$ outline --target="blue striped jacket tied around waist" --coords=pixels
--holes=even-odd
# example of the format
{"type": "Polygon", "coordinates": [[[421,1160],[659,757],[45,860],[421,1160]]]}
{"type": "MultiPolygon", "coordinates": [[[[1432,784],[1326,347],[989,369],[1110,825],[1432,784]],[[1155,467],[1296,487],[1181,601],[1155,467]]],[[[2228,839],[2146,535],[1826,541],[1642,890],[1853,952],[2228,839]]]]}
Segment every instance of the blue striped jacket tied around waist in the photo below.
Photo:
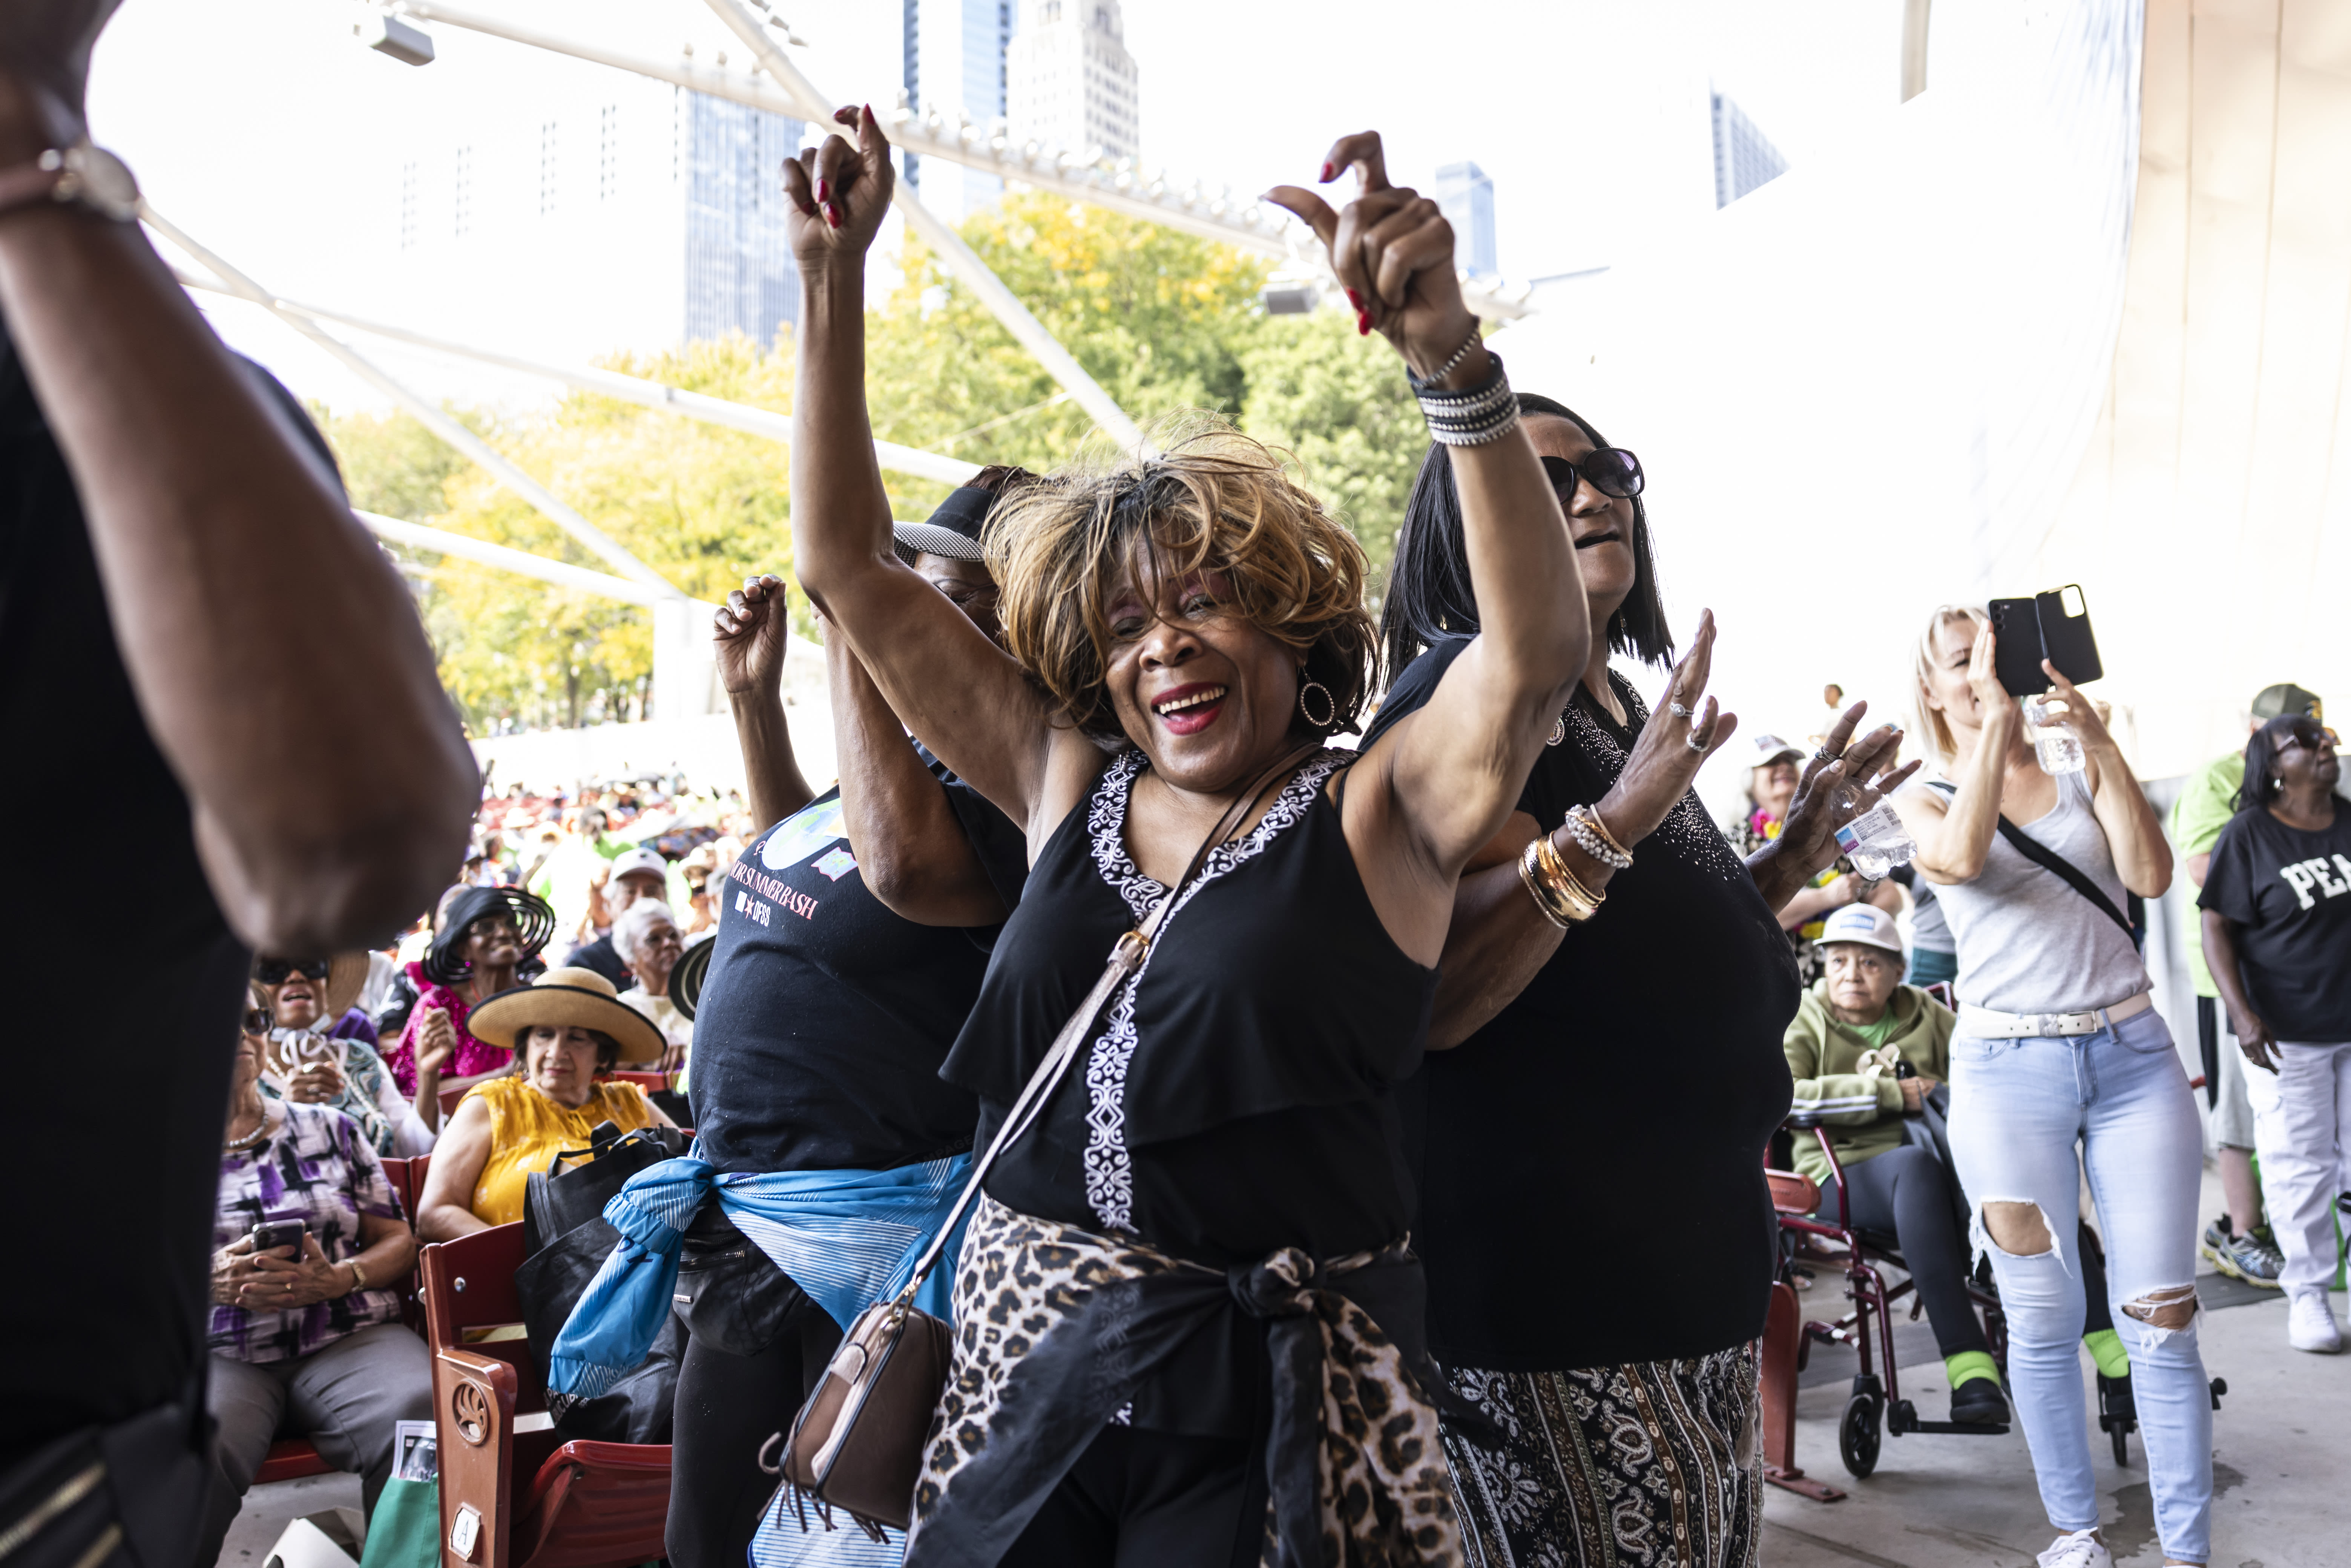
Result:
{"type": "MultiPolygon", "coordinates": [[[[852,1170],[720,1173],[701,1158],[699,1142],[686,1156],[652,1166],[631,1178],[602,1212],[622,1237],[576,1305],[549,1357],[549,1395],[569,1401],[597,1397],[644,1360],[672,1305],[685,1229],[713,1194],[735,1226],[844,1328],[869,1305],[899,1291],[960,1196],[972,1163],[968,1153],[885,1171],[852,1170]]],[[[956,1234],[914,1300],[920,1309],[950,1322],[953,1261],[962,1244],[956,1234]]]]}

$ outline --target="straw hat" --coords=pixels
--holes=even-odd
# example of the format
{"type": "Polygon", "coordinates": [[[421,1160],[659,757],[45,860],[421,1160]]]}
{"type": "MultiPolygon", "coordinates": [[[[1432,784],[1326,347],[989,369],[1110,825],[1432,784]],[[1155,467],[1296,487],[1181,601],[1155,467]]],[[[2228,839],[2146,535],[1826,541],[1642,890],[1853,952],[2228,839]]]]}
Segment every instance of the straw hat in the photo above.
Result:
{"type": "Polygon", "coordinates": [[[613,985],[601,974],[576,967],[548,969],[536,982],[499,991],[473,1009],[465,1019],[468,1031],[486,1043],[514,1051],[529,1028],[544,1026],[581,1027],[607,1034],[621,1043],[620,1065],[657,1061],[668,1045],[660,1029],[649,1019],[619,1000],[613,985]]]}

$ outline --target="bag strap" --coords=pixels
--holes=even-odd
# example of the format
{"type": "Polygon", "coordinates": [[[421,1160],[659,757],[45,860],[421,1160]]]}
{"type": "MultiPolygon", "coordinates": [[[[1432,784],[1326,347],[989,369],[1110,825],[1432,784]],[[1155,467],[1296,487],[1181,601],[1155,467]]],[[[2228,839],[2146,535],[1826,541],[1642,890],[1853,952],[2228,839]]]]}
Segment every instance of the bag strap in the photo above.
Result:
{"type": "MultiPolygon", "coordinates": [[[[2087,874],[2049,847],[2027,834],[2002,813],[1997,823],[1999,834],[2021,855],[2058,876],[2115,922],[2137,946],[2139,939],[2138,929],[2087,874]]],[[[1949,797],[1956,795],[1957,785],[1941,780],[1930,780],[1928,785],[1949,797]]]]}
{"type": "Polygon", "coordinates": [[[1302,751],[1293,750],[1264,773],[1226,810],[1196,851],[1181,879],[1165,892],[1139,926],[1119,936],[1101,975],[1066,1022],[1006,1115],[993,1141],[971,1168],[961,1194],[912,1271],[893,1306],[900,1316],[911,1309],[914,1297],[979,1193],[984,1179],[999,1155],[1034,1122],[1061,1082],[1112,993],[1139,968],[1161,925],[1212,851],[1234,830],[1275,778],[1285,775],[1300,762],[1302,751]]]}

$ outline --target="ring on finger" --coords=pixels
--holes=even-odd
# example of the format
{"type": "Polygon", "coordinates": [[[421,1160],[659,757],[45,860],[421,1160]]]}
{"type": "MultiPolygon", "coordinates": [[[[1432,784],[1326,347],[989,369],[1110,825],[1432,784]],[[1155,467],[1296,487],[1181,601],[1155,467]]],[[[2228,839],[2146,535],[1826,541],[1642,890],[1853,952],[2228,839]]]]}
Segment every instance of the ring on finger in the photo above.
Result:
{"type": "Polygon", "coordinates": [[[1708,749],[1708,742],[1694,730],[1683,738],[1685,746],[1693,752],[1703,753],[1708,749]]]}
{"type": "Polygon", "coordinates": [[[1695,711],[1692,707],[1678,701],[1670,701],[1668,706],[1669,715],[1677,719],[1688,719],[1695,711]]]}
{"type": "Polygon", "coordinates": [[[1813,759],[1824,763],[1836,761],[1840,754],[1833,752],[1824,747],[1815,750],[1813,759]]]}

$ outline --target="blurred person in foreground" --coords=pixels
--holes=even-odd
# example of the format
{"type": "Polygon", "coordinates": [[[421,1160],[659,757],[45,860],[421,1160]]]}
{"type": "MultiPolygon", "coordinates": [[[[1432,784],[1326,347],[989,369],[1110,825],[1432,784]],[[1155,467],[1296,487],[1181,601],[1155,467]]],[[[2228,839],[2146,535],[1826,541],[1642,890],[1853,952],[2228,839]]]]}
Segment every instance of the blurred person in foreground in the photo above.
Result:
{"type": "MultiPolygon", "coordinates": [[[[1933,1147],[1907,1137],[1902,1119],[1921,1116],[1937,1087],[1949,1078],[1948,1048],[1955,1016],[1920,988],[1903,983],[1906,956],[1894,920],[1883,909],[1855,904],[1831,914],[1819,944],[1827,973],[1805,991],[1785,1035],[1784,1050],[1794,1083],[1793,1109],[1819,1113],[1827,1124],[1844,1180],[1844,1215],[1854,1227],[1892,1233],[1917,1286],[1943,1357],[1954,1421],[2006,1425],[2010,1414],[1988,1341],[1965,1290],[1970,1261],[1955,1179],[1933,1147]]],[[[1793,1141],[1793,1165],[1823,1189],[1817,1214],[1834,1224],[1840,1217],[1839,1196],[1827,1157],[1810,1131],[1798,1131],[1793,1141]]]]}
{"type": "MultiPolygon", "coordinates": [[[[1901,909],[1902,894],[1887,881],[1872,881],[1859,876],[1841,854],[1792,895],[1775,913],[1795,956],[1800,982],[1808,988],[1823,977],[1825,965],[1815,948],[1827,914],[1860,902],[1891,912],[1901,909]]],[[[1742,860],[1761,852],[1779,838],[1789,814],[1806,752],[1774,734],[1765,733],[1750,743],[1746,810],[1724,830],[1742,860]]]]}
{"type": "Polygon", "coordinates": [[[402,1097],[391,1071],[372,1046],[360,1040],[325,1034],[320,1024],[339,1018],[369,977],[369,954],[352,952],[316,960],[256,957],[252,989],[274,1022],[263,1048],[258,1090],[266,1095],[298,1103],[323,1105],[351,1117],[378,1155],[409,1156],[431,1151],[438,1111],[430,1120],[402,1097]]]}
{"type": "Polygon", "coordinates": [[[2242,1052],[2256,1071],[2246,1076],[2263,1178],[2273,1197],[2284,1261],[2279,1281],[2289,1301],[2289,1343],[2297,1350],[2333,1354],[2344,1343],[2327,1295],[2337,1260],[2335,1198],[2351,1188],[2351,1168],[2343,1145],[2351,1124],[2351,804],[2340,795],[2341,768],[2333,734],[2314,716],[2291,715],[2269,720],[2248,742],[2239,810],[2211,847],[2200,896],[2202,946],[2242,1052]]]}
{"type": "Polygon", "coordinates": [[[374,1151],[351,1119],[328,1106],[267,1100],[258,1086],[271,1016],[258,1005],[247,1012],[235,1063],[220,1163],[214,1228],[207,1408],[220,1425],[213,1453],[218,1477],[197,1563],[213,1560],[270,1444],[281,1436],[308,1437],[330,1464],[362,1476],[362,1509],[371,1513],[392,1469],[396,1421],[433,1418],[432,1375],[424,1343],[401,1322],[397,1283],[413,1266],[417,1243],[374,1151]],[[265,1221],[299,1223],[299,1241],[256,1250],[254,1231],[265,1221]]]}
{"type": "MultiPolygon", "coordinates": [[[[2284,1259],[2265,1214],[2262,1186],[2252,1164],[2257,1127],[2247,1079],[2247,1057],[2225,1033],[2219,990],[2206,954],[2201,912],[2190,913],[2186,952],[2197,999],[2199,1047],[2206,1082],[2208,1124],[2227,1209],[2204,1228],[2200,1251],[2220,1271],[2258,1286],[2280,1289],[2284,1259]]],[[[2189,779],[2171,810],[2168,834],[2192,885],[2203,888],[2212,851],[2222,831],[2237,814],[2246,770],[2246,748],[2241,747],[2218,758],[2189,779]]],[[[2324,727],[2323,702],[2317,695],[2289,682],[2266,687],[2254,696],[2246,718],[2246,735],[2256,737],[2273,718],[2300,716],[2324,727]]]]}
{"type": "Polygon", "coordinates": [[[597,1126],[609,1121],[622,1131],[672,1124],[634,1082],[611,1081],[604,1075],[619,1066],[651,1066],[667,1044],[651,1020],[620,1003],[604,977],[584,969],[557,967],[529,985],[506,989],[475,1008],[471,1022],[483,1037],[512,1051],[512,1067],[475,1085],[461,1101],[441,1138],[418,1199],[417,1230],[427,1241],[444,1241],[522,1218],[528,1174],[547,1169],[559,1151],[586,1149],[597,1126]]]}
{"type": "MultiPolygon", "coordinates": [[[[0,1452],[0,1537],[11,1542],[9,1564],[182,1565],[194,1550],[209,1470],[201,1395],[217,1134],[254,945],[274,952],[329,953],[381,940],[433,895],[435,872],[460,855],[478,777],[406,589],[349,508],[325,442],[283,387],[222,345],[141,231],[127,171],[87,144],[83,101],[89,56],[113,0],[20,0],[0,8],[0,729],[21,748],[66,748],[95,817],[137,827],[127,846],[139,912],[135,962],[110,944],[58,945],[58,934],[118,928],[125,883],[117,876],[69,878],[0,922],[7,950],[56,954],[44,977],[64,996],[105,999],[76,1022],[78,1058],[139,1091],[107,1100],[103,1138],[124,1157],[93,1160],[89,1116],[31,1117],[10,1134],[11,1172],[72,1172],[69,1190],[23,1193],[11,1238],[30,1258],[71,1259],[72,1289],[18,1289],[0,1301],[0,1342],[15,1348],[0,1452]],[[93,1216],[137,1217],[136,1239],[93,1243],[93,1216]]],[[[53,809],[47,771],[22,758],[0,778],[0,818],[29,823],[53,809]]]]}
{"type": "MultiPolygon", "coordinates": [[[[1914,653],[1919,737],[1948,781],[1903,792],[1895,801],[1919,846],[1913,864],[1935,886],[1959,953],[1959,1017],[1952,1041],[1949,1142],[1961,1185],[1976,1202],[1971,1238],[1991,1257],[2010,1329],[2008,1382],[2056,1540],[2039,1558],[2044,1568],[2107,1568],[2113,1559],[2102,1537],[2079,1358],[2087,1310],[2077,1201],[2085,1169],[2111,1268],[2110,1307],[2122,1335],[2147,1450],[2156,1522],[2168,1563],[2201,1565],[2209,1557],[2212,1478],[2210,1393],[2198,1346],[2195,1216],[2202,1168],[2200,1122],[2123,905],[2130,894],[2157,898],[2170,885],[2171,854],[2153,810],[2097,709],[2044,659],[2042,667],[2085,756],[2081,769],[2053,776],[2041,768],[2017,699],[2001,685],[1990,614],[1980,606],[1944,605],[1929,615],[1914,653]]],[[[2092,1347],[2105,1375],[2121,1372],[2092,1347]]]]}
{"type": "Polygon", "coordinates": [[[619,1000],[646,1016],[661,1030],[668,1045],[659,1061],[660,1071],[674,1071],[684,1068],[692,1037],[693,1020],[678,1009],[669,994],[669,980],[685,946],[668,905],[656,898],[637,899],[616,921],[611,932],[615,949],[635,977],[635,984],[619,994],[619,1000]]]}

